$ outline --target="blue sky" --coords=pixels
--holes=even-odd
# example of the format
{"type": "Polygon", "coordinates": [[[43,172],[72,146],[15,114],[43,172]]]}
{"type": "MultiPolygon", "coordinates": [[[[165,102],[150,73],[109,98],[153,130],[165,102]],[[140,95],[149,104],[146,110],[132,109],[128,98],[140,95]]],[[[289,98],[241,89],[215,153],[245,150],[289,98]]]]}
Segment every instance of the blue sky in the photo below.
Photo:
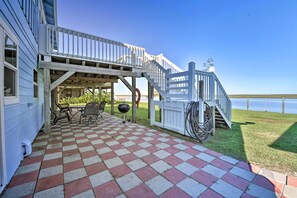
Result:
{"type": "MultiPolygon", "coordinates": [[[[252,0],[248,1],[234,0],[190,0],[186,1],[176,0],[86,0],[82,1],[72,0],[58,0],[58,25],[64,27],[127,43],[143,47],[150,53],[156,55],[162,53],[170,60],[183,69],[187,69],[188,62],[192,61],[196,62],[196,69],[202,69],[202,65],[208,58],[213,57],[216,73],[226,90],[228,94],[274,94],[278,93],[289,94],[296,94],[297,88],[297,1],[293,0],[288,1],[280,0],[252,0]]],[[[146,93],[147,85],[143,79],[136,82],[142,93],[146,93]]],[[[116,90],[117,94],[130,93],[122,85],[117,85],[116,90]]]]}

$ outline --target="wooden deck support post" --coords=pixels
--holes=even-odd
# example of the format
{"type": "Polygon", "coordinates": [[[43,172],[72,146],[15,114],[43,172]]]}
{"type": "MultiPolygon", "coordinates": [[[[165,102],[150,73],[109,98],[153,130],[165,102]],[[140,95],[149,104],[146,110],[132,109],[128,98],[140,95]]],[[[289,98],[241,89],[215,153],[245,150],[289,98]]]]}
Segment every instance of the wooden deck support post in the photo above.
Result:
{"type": "Polygon", "coordinates": [[[285,99],[286,98],[282,97],[282,113],[285,113],[285,99]]]}
{"type": "Polygon", "coordinates": [[[151,99],[153,98],[153,94],[154,90],[153,85],[152,87],[148,81],[148,119],[150,119],[151,107],[150,109],[151,103],[151,99]]]}
{"type": "Polygon", "coordinates": [[[135,93],[136,85],[136,77],[132,77],[132,123],[136,123],[136,91],[135,93]]]}
{"type": "Polygon", "coordinates": [[[111,82],[111,115],[114,115],[114,84],[115,83],[111,82]]]}
{"type": "Polygon", "coordinates": [[[46,133],[50,133],[51,131],[50,119],[51,115],[50,110],[50,100],[51,96],[50,85],[51,85],[50,78],[50,70],[48,69],[44,69],[44,132],[46,133]]]}
{"type": "Polygon", "coordinates": [[[95,88],[93,85],[92,90],[92,102],[94,102],[95,88]]]}
{"type": "Polygon", "coordinates": [[[99,90],[99,102],[101,102],[102,98],[102,89],[100,85],[99,90]]]}
{"type": "Polygon", "coordinates": [[[56,104],[55,106],[55,101],[58,101],[58,93],[57,89],[59,88],[55,88],[52,92],[53,94],[51,106],[52,106],[55,111],[57,108],[56,104]]]}

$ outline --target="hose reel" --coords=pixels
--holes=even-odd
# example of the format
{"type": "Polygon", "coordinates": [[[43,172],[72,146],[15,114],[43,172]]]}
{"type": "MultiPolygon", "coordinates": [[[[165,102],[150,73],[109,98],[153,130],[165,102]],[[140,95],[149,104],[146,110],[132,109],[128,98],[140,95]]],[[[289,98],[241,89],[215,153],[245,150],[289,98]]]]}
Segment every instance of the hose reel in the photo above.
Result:
{"type": "Polygon", "coordinates": [[[185,129],[188,135],[193,138],[199,140],[199,142],[203,143],[207,141],[209,137],[209,135],[213,135],[213,130],[214,124],[212,110],[210,106],[207,103],[203,102],[205,106],[204,115],[204,120],[203,122],[199,122],[199,102],[196,102],[192,101],[187,104],[186,110],[185,121],[185,129]]]}

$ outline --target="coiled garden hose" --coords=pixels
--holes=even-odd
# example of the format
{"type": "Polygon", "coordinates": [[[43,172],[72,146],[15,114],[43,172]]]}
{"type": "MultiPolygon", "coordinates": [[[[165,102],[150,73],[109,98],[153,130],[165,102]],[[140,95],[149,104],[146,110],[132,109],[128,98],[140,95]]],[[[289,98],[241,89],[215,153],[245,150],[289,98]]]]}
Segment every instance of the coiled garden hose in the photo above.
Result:
{"type": "Polygon", "coordinates": [[[185,125],[186,132],[187,132],[189,136],[195,139],[199,140],[199,142],[203,143],[207,141],[209,137],[209,135],[213,135],[213,119],[212,110],[208,104],[204,102],[205,107],[204,116],[204,121],[203,123],[199,123],[199,102],[195,102],[193,101],[188,103],[186,108],[185,125]]]}

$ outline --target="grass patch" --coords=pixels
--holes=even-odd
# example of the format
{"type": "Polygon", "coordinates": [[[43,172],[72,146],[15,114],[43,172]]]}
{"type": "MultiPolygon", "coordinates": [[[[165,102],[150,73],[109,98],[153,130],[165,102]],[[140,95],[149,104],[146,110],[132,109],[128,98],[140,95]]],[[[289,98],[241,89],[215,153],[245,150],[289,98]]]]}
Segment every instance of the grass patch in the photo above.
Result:
{"type": "MultiPolygon", "coordinates": [[[[281,172],[285,172],[292,173],[297,172],[297,115],[265,112],[261,112],[240,110],[232,110],[232,121],[233,125],[231,130],[217,129],[215,135],[209,138],[208,142],[203,145],[208,148],[244,161],[248,161],[257,165],[281,172]]],[[[137,110],[137,123],[149,127],[154,128],[178,137],[192,141],[194,140],[166,130],[155,127],[151,127],[147,112],[147,103],[140,103],[140,106],[137,110]]],[[[115,106],[115,116],[121,116],[117,109],[118,102],[115,106]]],[[[106,112],[110,113],[110,106],[107,104],[106,112]]],[[[128,116],[131,118],[132,111],[130,109],[128,116]]]]}

